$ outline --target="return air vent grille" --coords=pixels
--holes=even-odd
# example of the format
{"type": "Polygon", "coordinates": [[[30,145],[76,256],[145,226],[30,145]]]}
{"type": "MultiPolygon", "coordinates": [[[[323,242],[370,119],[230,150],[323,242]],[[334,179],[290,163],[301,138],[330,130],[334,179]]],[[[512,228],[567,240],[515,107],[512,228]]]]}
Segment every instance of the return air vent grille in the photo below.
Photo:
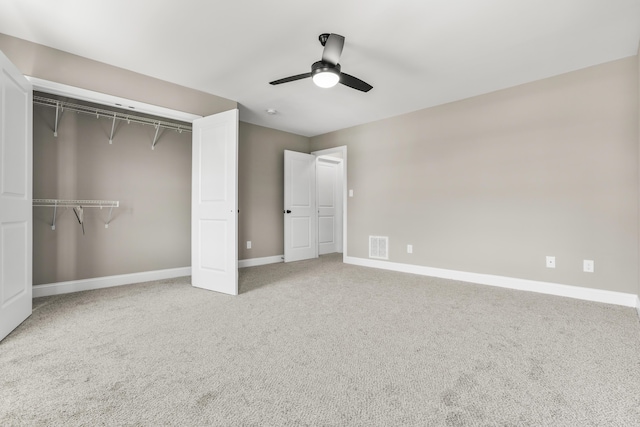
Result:
{"type": "Polygon", "coordinates": [[[388,237],[384,236],[369,236],[369,258],[381,259],[388,260],[388,237]]]}

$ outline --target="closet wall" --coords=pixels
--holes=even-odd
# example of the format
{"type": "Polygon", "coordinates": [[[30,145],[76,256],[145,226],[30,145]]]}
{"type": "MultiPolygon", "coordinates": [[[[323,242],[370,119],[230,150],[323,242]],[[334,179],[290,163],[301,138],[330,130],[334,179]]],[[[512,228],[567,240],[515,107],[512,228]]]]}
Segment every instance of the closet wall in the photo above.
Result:
{"type": "Polygon", "coordinates": [[[35,285],[40,284],[182,267],[188,267],[190,262],[191,162],[191,133],[160,129],[155,149],[150,150],[156,129],[152,126],[116,121],[113,144],[109,144],[112,119],[67,111],[62,114],[58,127],[58,138],[53,135],[56,109],[34,104],[34,175],[33,194],[35,198],[120,200],[120,207],[113,210],[113,214],[108,230],[105,225],[109,218],[109,209],[84,208],[84,233],[72,209],[57,209],[56,230],[51,229],[53,208],[35,206],[33,220],[33,280],[35,285]]]}

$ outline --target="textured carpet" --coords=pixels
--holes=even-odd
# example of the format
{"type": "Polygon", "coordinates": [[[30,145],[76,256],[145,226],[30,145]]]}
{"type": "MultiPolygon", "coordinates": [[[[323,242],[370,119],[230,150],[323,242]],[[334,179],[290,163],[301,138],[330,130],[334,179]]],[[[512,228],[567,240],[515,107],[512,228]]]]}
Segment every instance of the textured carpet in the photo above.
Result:
{"type": "Polygon", "coordinates": [[[242,269],[240,275],[241,293],[237,298],[190,287],[189,277],[36,299],[32,316],[0,344],[0,425],[72,425],[374,426],[640,426],[640,326],[635,309],[345,265],[334,255],[315,260],[242,269]]]}

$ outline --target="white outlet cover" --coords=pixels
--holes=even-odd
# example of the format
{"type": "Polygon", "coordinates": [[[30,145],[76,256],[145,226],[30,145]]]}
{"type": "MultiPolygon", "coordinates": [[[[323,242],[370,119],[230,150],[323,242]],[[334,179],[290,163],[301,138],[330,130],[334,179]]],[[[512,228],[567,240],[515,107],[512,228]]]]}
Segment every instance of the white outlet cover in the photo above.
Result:
{"type": "Polygon", "coordinates": [[[547,256],[546,259],[546,267],[549,268],[555,268],[555,257],[553,256],[547,256]]]}
{"type": "Polygon", "coordinates": [[[594,271],[594,261],[592,260],[583,260],[583,271],[593,273],[594,271]]]}
{"type": "Polygon", "coordinates": [[[413,254],[413,246],[409,244],[408,246],[407,244],[407,253],[411,254],[412,252],[413,254]]]}

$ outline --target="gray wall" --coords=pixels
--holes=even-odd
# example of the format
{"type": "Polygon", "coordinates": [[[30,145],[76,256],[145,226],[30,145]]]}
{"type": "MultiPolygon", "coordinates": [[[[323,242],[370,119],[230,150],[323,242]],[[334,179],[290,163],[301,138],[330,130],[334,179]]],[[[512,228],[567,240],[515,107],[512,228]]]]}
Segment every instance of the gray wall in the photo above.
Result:
{"type": "Polygon", "coordinates": [[[455,270],[482,273],[633,293],[638,290],[638,86],[637,57],[617,61],[481,96],[311,138],[312,150],[348,145],[348,188],[354,189],[355,196],[348,199],[348,256],[367,258],[368,235],[385,235],[390,237],[390,261],[455,270]],[[582,273],[582,259],[595,260],[595,273],[582,273]],[[557,269],[545,269],[545,255],[556,256],[557,269]],[[406,254],[406,244],[413,244],[413,254],[406,254]]]}
{"type": "Polygon", "coordinates": [[[239,246],[239,259],[246,259],[282,255],[284,251],[284,230],[283,217],[284,195],[284,149],[308,153],[310,145],[309,138],[289,133],[242,122],[240,122],[239,133],[239,246]],[[246,240],[252,241],[252,249],[246,249],[246,240]]]}
{"type": "Polygon", "coordinates": [[[150,126],[118,121],[112,146],[108,142],[112,123],[110,119],[69,112],[63,113],[59,123],[57,139],[53,135],[55,108],[34,105],[34,143],[34,198],[120,200],[120,207],[113,210],[113,218],[107,230],[103,227],[108,218],[108,209],[85,208],[85,232],[84,236],[72,209],[58,209],[55,231],[51,230],[53,208],[34,207],[33,222],[33,284],[39,284],[190,266],[191,160],[191,133],[163,130],[160,135],[154,151],[150,149],[156,129],[150,126]]]}

